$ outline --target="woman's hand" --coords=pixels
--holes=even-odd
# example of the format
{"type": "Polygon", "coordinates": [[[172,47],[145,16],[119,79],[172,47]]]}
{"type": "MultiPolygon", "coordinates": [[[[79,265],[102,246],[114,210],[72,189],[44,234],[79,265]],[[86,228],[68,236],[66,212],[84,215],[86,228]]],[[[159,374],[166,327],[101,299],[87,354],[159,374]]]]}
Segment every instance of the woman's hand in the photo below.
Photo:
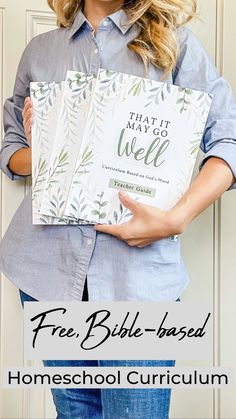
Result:
{"type": "Polygon", "coordinates": [[[25,131],[25,135],[29,146],[30,147],[24,146],[14,153],[9,160],[8,167],[14,174],[19,175],[27,176],[31,174],[31,133],[33,108],[31,98],[27,97],[24,103],[24,107],[22,112],[23,122],[23,126],[25,131]]]}
{"type": "Polygon", "coordinates": [[[122,240],[127,242],[130,246],[144,247],[157,240],[167,237],[182,233],[189,224],[203,211],[219,198],[236,180],[232,171],[228,164],[222,159],[215,157],[209,157],[198,175],[190,187],[175,206],[170,211],[162,211],[153,207],[138,203],[120,191],[119,195],[122,204],[128,208],[134,214],[129,222],[121,225],[96,225],[95,229],[101,232],[113,235],[122,240]]]}
{"type": "Polygon", "coordinates": [[[175,220],[173,211],[161,211],[160,209],[140,203],[132,199],[126,194],[122,192],[119,192],[119,197],[122,204],[132,212],[133,216],[129,222],[119,225],[101,225],[99,224],[95,226],[96,231],[110,234],[117,237],[117,238],[126,242],[131,246],[136,246],[141,248],[151,244],[154,241],[178,234],[182,232],[181,226],[177,226],[177,222],[175,220]]]}
{"type": "Polygon", "coordinates": [[[26,97],[25,101],[24,102],[24,107],[22,112],[23,120],[23,124],[27,141],[30,146],[31,146],[31,130],[32,124],[33,106],[30,97],[26,97]]]}

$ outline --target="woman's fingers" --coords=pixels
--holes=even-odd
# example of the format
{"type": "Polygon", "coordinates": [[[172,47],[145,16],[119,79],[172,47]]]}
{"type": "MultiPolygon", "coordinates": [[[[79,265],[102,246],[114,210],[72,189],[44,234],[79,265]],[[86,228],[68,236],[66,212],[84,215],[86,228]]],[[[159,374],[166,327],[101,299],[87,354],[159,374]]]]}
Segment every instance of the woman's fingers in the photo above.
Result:
{"type": "Polygon", "coordinates": [[[23,125],[25,129],[27,125],[28,126],[30,125],[31,127],[32,121],[32,112],[29,112],[23,120],[23,125]]]}
{"type": "Polygon", "coordinates": [[[29,120],[27,119],[31,119],[33,111],[32,112],[32,108],[28,108],[25,113],[23,117],[23,121],[26,122],[29,120]]]}
{"type": "Polygon", "coordinates": [[[24,107],[22,113],[23,119],[25,116],[26,112],[30,109],[32,109],[32,103],[31,99],[27,97],[24,102],[24,107]]]}
{"type": "Polygon", "coordinates": [[[120,225],[110,225],[102,224],[98,224],[94,226],[94,228],[95,230],[103,233],[108,234],[115,236],[119,238],[121,237],[121,229],[122,229],[120,225]]]}
{"type": "Polygon", "coordinates": [[[27,103],[24,107],[22,113],[22,117],[25,118],[25,116],[28,110],[32,108],[32,106],[31,105],[27,103]]]}
{"type": "Polygon", "coordinates": [[[30,96],[26,97],[24,101],[24,105],[28,104],[26,103],[31,103],[32,105],[32,101],[30,97],[28,97],[30,96]]]}
{"type": "Polygon", "coordinates": [[[31,130],[32,121],[30,118],[24,125],[25,132],[27,140],[28,140],[29,136],[30,138],[31,130]]]}
{"type": "Polygon", "coordinates": [[[33,111],[32,106],[32,102],[30,98],[28,97],[27,97],[24,102],[24,107],[22,113],[23,120],[23,124],[25,132],[26,138],[29,144],[31,144],[31,136],[32,118],[33,111]]]}

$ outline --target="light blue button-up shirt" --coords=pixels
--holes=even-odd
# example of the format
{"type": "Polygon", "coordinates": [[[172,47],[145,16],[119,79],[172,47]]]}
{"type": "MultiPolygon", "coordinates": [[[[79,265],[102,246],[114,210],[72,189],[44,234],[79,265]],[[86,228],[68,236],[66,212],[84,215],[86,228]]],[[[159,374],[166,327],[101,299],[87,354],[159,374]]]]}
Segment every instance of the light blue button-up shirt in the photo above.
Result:
{"type": "MultiPolygon", "coordinates": [[[[18,209],[0,245],[0,268],[13,283],[27,293],[40,300],[62,300],[81,299],[85,278],[88,277],[89,300],[176,300],[187,286],[188,278],[181,256],[179,237],[175,242],[169,238],[158,241],[143,249],[132,247],[112,236],[95,232],[93,226],[40,226],[32,225],[31,205],[31,192],[29,192],[18,209]]],[[[19,179],[23,177],[13,174],[8,167],[9,157],[22,147],[28,147],[22,123],[22,111],[24,98],[29,95],[29,86],[31,81],[57,81],[64,80],[68,69],[96,74],[100,67],[146,77],[142,60],[127,48],[127,44],[136,36],[138,29],[136,25],[129,25],[124,11],[117,12],[101,21],[95,37],[91,26],[80,10],[72,26],[68,28],[61,28],[36,36],[26,47],[19,65],[12,97],[6,100],[4,107],[4,117],[5,135],[0,156],[1,169],[12,179],[19,179]]],[[[176,67],[166,81],[178,85],[206,91],[213,94],[213,101],[201,148],[206,153],[201,165],[211,156],[222,158],[227,162],[236,178],[236,107],[229,84],[225,79],[219,76],[207,53],[195,36],[187,28],[180,28],[178,34],[180,49],[176,67]]],[[[159,81],[163,75],[162,71],[150,66],[148,77],[159,81]]]]}

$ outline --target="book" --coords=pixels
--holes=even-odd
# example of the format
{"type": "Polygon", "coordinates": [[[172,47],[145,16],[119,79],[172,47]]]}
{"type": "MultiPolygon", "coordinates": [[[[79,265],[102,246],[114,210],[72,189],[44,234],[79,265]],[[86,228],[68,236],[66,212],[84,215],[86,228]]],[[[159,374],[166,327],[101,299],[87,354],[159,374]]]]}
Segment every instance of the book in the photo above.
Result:
{"type": "Polygon", "coordinates": [[[58,119],[60,106],[62,99],[64,84],[63,82],[30,82],[30,96],[33,103],[32,141],[32,218],[33,224],[42,224],[46,223],[51,224],[55,223],[54,217],[49,217],[45,218],[40,211],[43,197],[45,189],[45,185],[49,164],[51,152],[53,145],[54,134],[58,119]]]}
{"type": "Polygon", "coordinates": [[[68,71],[60,107],[59,116],[58,120],[47,174],[45,182],[44,193],[40,211],[44,215],[52,216],[60,220],[63,219],[64,210],[71,181],[80,149],[94,87],[95,79],[93,75],[76,72],[68,71]]]}
{"type": "Polygon", "coordinates": [[[54,82],[50,83],[44,82],[32,82],[30,86],[30,94],[33,104],[32,145],[32,204],[33,224],[73,224],[75,223],[67,218],[63,218],[63,205],[66,201],[67,193],[77,156],[80,147],[89,106],[91,101],[95,78],[91,75],[73,71],[68,71],[65,82],[54,82]]]}

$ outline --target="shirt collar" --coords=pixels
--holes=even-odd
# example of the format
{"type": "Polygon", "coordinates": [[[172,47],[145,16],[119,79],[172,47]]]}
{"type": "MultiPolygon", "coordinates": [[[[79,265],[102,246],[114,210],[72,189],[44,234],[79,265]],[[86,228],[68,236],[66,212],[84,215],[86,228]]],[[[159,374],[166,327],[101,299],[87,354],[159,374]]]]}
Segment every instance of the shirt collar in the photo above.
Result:
{"type": "MultiPolygon", "coordinates": [[[[125,35],[128,30],[130,29],[131,25],[128,20],[128,18],[124,10],[120,10],[108,16],[107,15],[107,19],[110,19],[124,35],[125,35]]],[[[87,23],[91,28],[91,25],[81,10],[79,10],[76,16],[72,25],[69,29],[69,38],[73,37],[74,34],[81,29],[84,24],[87,23]]]]}
{"type": "Polygon", "coordinates": [[[129,22],[128,17],[127,15],[123,9],[122,9],[118,11],[107,17],[113,21],[113,22],[123,34],[127,34],[126,33],[130,28],[132,26],[129,22]]]}
{"type": "Polygon", "coordinates": [[[81,29],[85,22],[89,24],[89,23],[84,15],[80,9],[76,15],[76,16],[72,25],[69,29],[69,38],[73,37],[74,34],[81,29]]]}

